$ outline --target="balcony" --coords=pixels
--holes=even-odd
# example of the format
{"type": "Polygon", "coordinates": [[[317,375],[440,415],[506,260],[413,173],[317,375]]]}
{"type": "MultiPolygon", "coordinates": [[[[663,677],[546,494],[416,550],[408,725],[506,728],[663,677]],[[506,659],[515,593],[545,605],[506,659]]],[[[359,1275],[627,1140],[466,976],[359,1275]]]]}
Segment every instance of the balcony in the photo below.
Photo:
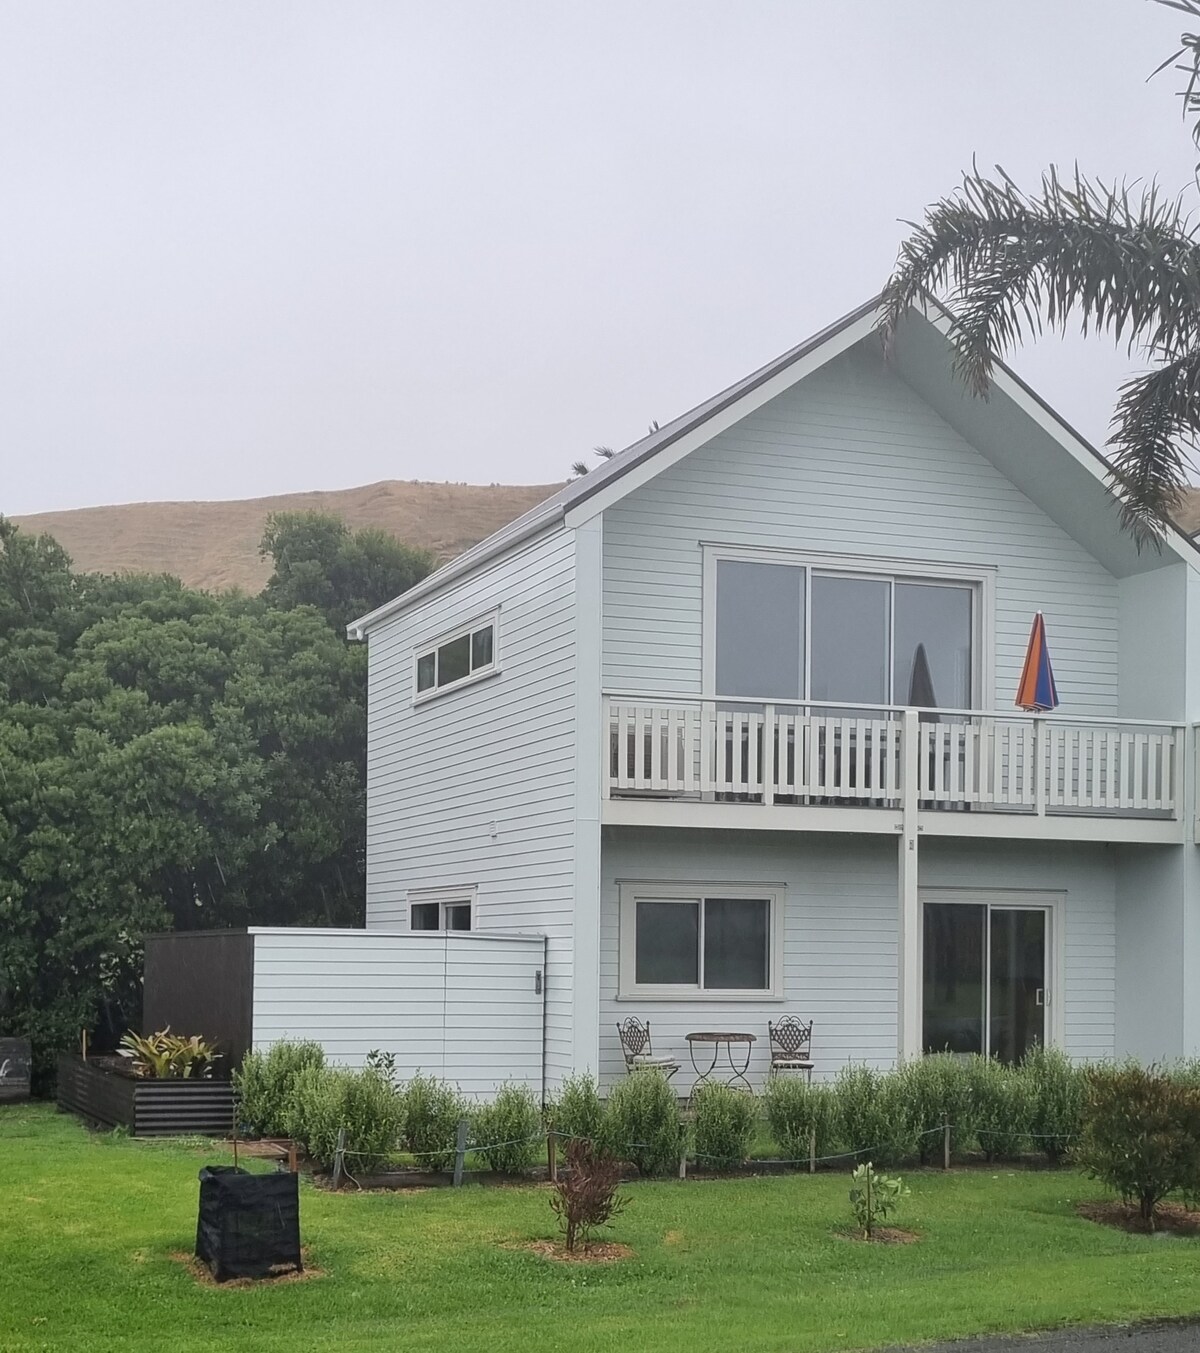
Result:
{"type": "Polygon", "coordinates": [[[605,764],[603,821],[612,824],[729,827],[901,833],[907,821],[925,834],[1075,840],[1180,842],[1184,724],[891,706],[857,706],[608,694],[604,698],[605,764]]]}

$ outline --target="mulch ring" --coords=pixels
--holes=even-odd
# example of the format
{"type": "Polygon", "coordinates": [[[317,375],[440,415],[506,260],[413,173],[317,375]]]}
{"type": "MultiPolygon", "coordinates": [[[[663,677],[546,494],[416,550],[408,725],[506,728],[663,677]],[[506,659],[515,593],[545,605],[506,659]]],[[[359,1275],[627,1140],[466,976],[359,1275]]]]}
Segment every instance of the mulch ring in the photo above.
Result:
{"type": "Polygon", "coordinates": [[[232,1289],[236,1290],[252,1288],[268,1283],[272,1286],[318,1279],[326,1276],[325,1271],[311,1265],[308,1247],[302,1247],[301,1252],[304,1267],[302,1271],[288,1268],[262,1279],[246,1278],[234,1278],[218,1283],[207,1266],[192,1254],[180,1251],[172,1251],[169,1257],[188,1271],[199,1285],[225,1290],[232,1289]]]}
{"type": "Polygon", "coordinates": [[[558,1262],[604,1264],[617,1262],[632,1257],[634,1252],[630,1246],[616,1242],[600,1242],[580,1243],[573,1252],[567,1251],[561,1240],[539,1240],[511,1246],[529,1251],[558,1262]]]}
{"type": "Polygon", "coordinates": [[[857,1229],[852,1230],[840,1229],[836,1233],[844,1239],[866,1243],[890,1245],[905,1245],[917,1243],[921,1238],[918,1234],[901,1228],[876,1226],[870,1236],[857,1229]]]}
{"type": "Polygon", "coordinates": [[[1156,1209],[1153,1228],[1141,1218],[1137,1205],[1114,1201],[1098,1203],[1080,1203],[1075,1210],[1079,1215],[1094,1222],[1135,1234],[1166,1233],[1182,1236],[1200,1236],[1200,1211],[1194,1211],[1177,1202],[1160,1202],[1156,1209]]]}

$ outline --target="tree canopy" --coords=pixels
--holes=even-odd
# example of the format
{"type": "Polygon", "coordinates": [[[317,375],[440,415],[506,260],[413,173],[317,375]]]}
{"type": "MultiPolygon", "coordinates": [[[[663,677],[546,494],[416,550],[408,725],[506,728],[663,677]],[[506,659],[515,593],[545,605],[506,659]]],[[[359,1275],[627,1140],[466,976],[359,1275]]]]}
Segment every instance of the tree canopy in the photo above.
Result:
{"type": "Polygon", "coordinates": [[[0,1032],[32,1036],[43,1076],[55,1049],[76,1044],[79,1028],[100,1024],[116,1031],[138,1014],[143,936],[147,931],[267,924],[362,924],[365,847],[365,647],[346,643],[342,629],[349,612],[372,609],[429,571],[429,557],[372,533],[351,533],[338,521],[307,516],[271,523],[263,547],[278,552],[276,573],[260,598],[194,592],[168,576],[107,577],[75,573],[65,552],[48,536],[28,536],[0,517],[0,1032]]]}

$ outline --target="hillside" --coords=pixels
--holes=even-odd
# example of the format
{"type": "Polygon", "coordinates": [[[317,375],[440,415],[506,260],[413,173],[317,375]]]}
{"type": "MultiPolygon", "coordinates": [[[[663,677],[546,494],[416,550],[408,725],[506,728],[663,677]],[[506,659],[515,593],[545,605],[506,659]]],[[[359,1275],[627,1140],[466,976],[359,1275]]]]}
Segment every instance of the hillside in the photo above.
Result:
{"type": "Polygon", "coordinates": [[[271,512],[317,510],[338,514],[353,528],[368,526],[384,529],[407,543],[428,548],[444,560],[453,557],[552,494],[560,485],[484,486],[413,481],[385,481],[353,489],[292,494],[233,501],[164,502],[106,506],[14,517],[24,531],[50,533],[65,547],[80,570],[106,572],[166,572],[181,578],[187,585],[211,590],[236,586],[257,593],[270,575],[272,565],[257,554],[266,518],[271,512]]]}

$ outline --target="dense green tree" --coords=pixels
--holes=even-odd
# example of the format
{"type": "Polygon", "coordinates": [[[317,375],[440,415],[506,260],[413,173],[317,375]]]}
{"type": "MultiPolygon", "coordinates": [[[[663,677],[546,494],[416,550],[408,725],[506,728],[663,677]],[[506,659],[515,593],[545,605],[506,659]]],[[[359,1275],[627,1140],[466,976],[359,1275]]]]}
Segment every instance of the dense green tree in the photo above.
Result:
{"type": "MultiPolygon", "coordinates": [[[[1200,441],[1200,238],[1194,216],[1180,198],[1165,197],[1153,183],[1139,192],[1097,184],[1077,172],[1066,178],[1051,169],[1036,192],[1025,193],[1001,170],[995,180],[976,171],[966,175],[959,190],[931,206],[904,244],[883,299],[883,328],[888,337],[927,291],[944,297],[954,314],[950,329],[958,373],[977,395],[988,393],[994,359],[1046,325],[1061,331],[1074,318],[1085,332],[1107,331],[1144,355],[1152,369],[1123,383],[1111,423],[1111,483],[1122,499],[1122,519],[1140,544],[1159,539],[1178,504],[1200,441]]],[[[1185,115],[1194,119],[1193,136],[1200,147],[1200,35],[1184,33],[1181,47],[1159,70],[1178,62],[1188,78],[1183,98],[1185,115]]],[[[1162,4],[1200,19],[1200,0],[1158,0],[1162,4]]]]}
{"type": "Polygon", "coordinates": [[[28,537],[0,517],[0,1032],[32,1035],[43,1078],[56,1048],[74,1045],[80,1027],[106,1024],[115,1030],[138,1015],[143,935],[153,930],[256,924],[362,924],[365,846],[365,647],[348,644],[338,626],[424,575],[431,562],[418,552],[379,547],[373,534],[330,530],[319,518],[278,524],[273,538],[284,561],[262,598],[193,592],[171,577],[108,577],[74,574],[68,556],[48,537],[28,537]],[[333,585],[322,590],[320,568],[332,569],[333,585]]]}
{"type": "Polygon", "coordinates": [[[382,531],[370,528],[351,531],[339,517],[315,512],[271,514],[268,518],[259,553],[274,560],[274,572],[261,595],[273,606],[284,610],[303,605],[316,607],[339,633],[353,620],[407,590],[431,572],[437,561],[428,551],[408,546],[382,531]]]}

